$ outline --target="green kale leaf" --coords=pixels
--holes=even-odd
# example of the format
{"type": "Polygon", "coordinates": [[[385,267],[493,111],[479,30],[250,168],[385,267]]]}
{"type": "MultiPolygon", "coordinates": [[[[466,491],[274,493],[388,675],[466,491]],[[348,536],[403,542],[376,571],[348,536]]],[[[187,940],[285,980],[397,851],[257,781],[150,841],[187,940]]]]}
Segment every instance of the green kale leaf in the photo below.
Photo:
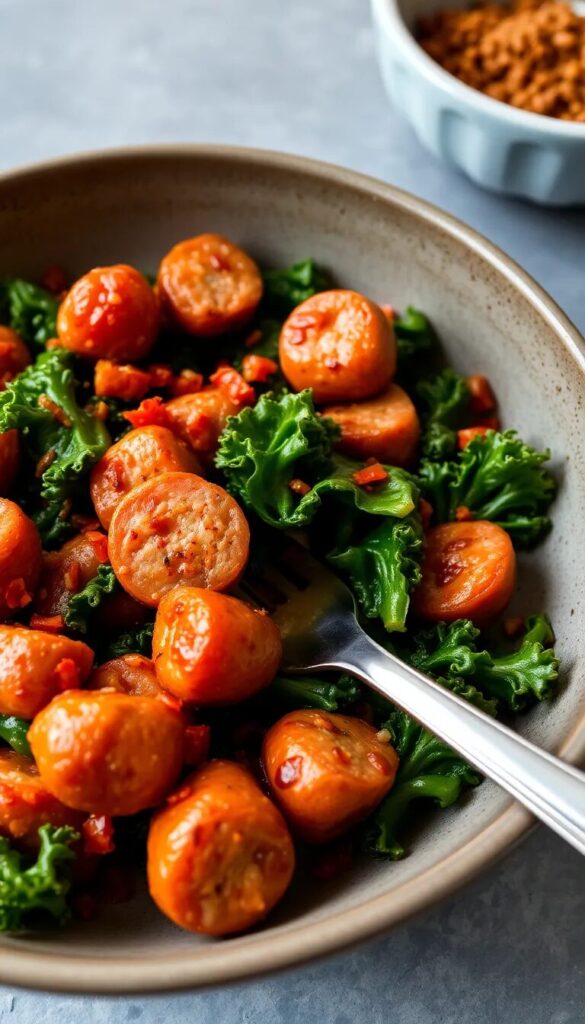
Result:
{"type": "Polygon", "coordinates": [[[67,518],[72,504],[84,494],[83,478],[110,445],[110,436],[104,424],[79,406],[76,399],[72,354],[63,349],[56,348],[43,353],[0,393],[0,433],[15,428],[19,429],[26,453],[35,465],[42,456],[54,453],[41,475],[40,482],[30,499],[36,506],[33,515],[45,546],[51,547],[63,540],[71,530],[67,518]],[[60,410],[58,419],[51,407],[51,403],[60,410]]]}
{"type": "Polygon", "coordinates": [[[334,552],[328,556],[328,561],[334,569],[347,576],[364,614],[369,618],[380,618],[386,630],[403,632],[406,628],[406,618],[410,601],[409,594],[421,579],[420,562],[422,551],[422,530],[419,515],[413,512],[402,519],[388,518],[362,539],[343,550],[334,552]]]}
{"type": "Polygon", "coordinates": [[[330,712],[342,711],[354,704],[360,699],[362,691],[359,683],[350,676],[342,675],[335,680],[327,680],[307,676],[289,677],[279,674],[266,692],[267,696],[291,709],[300,708],[316,708],[330,712]]]}
{"type": "Polygon", "coordinates": [[[141,654],[147,657],[152,657],[152,642],[154,623],[150,622],[125,632],[110,640],[104,650],[101,660],[106,661],[131,653],[141,654]]]}
{"type": "Polygon", "coordinates": [[[82,590],[70,597],[64,616],[65,623],[68,628],[84,634],[88,632],[89,625],[92,613],[101,603],[104,597],[112,593],[116,587],[117,581],[110,563],[104,563],[99,566],[97,573],[86,585],[82,590]]]}
{"type": "Polygon", "coordinates": [[[39,829],[40,845],[36,861],[28,865],[24,856],[13,848],[8,839],[0,836],[0,931],[13,933],[25,930],[33,925],[38,918],[49,916],[58,924],[64,924],[71,914],[66,899],[71,885],[68,869],[76,856],[70,847],[80,836],[70,827],[55,828],[49,825],[44,825],[39,829]]]}
{"type": "Polygon", "coordinates": [[[418,360],[433,349],[436,341],[435,333],[429,320],[423,312],[409,305],[402,315],[397,316],[393,323],[396,338],[399,367],[402,368],[407,362],[418,360]]]}
{"type": "Polygon", "coordinates": [[[44,347],[49,339],[57,337],[57,328],[56,324],[59,301],[54,295],[42,288],[22,279],[2,279],[0,283],[0,322],[9,326],[14,330],[32,347],[44,347]]]}
{"type": "Polygon", "coordinates": [[[328,277],[316,264],[313,259],[306,259],[283,269],[271,269],[263,271],[264,289],[262,305],[270,314],[280,318],[286,317],[295,307],[318,292],[328,289],[331,285],[328,277]]]}
{"type": "Polygon", "coordinates": [[[4,740],[17,753],[32,757],[32,753],[27,738],[28,729],[30,728],[30,721],[11,715],[0,715],[0,739],[4,740]]]}
{"type": "Polygon", "coordinates": [[[307,525],[314,517],[326,496],[334,496],[359,510],[373,514],[403,517],[413,510],[417,493],[413,478],[403,470],[391,468],[387,480],[368,491],[355,483],[353,475],[360,465],[330,452],[339,429],[329,419],[316,415],[310,390],[296,394],[284,393],[277,398],[267,395],[262,396],[254,408],[246,408],[238,416],[230,418],[221,437],[215,465],[225,473],[228,489],[266,523],[278,529],[286,529],[307,525]],[[308,493],[298,496],[289,485],[296,478],[310,485],[308,493]]]}
{"type": "Polygon", "coordinates": [[[474,518],[490,520],[507,530],[516,546],[526,548],[534,546],[551,527],[547,512],[557,490],[553,476],[542,466],[550,457],[550,451],[539,452],[520,440],[513,430],[504,432],[489,431],[485,436],[475,437],[458,455],[456,461],[439,464],[424,459],[420,471],[420,482],[423,493],[433,506],[436,519],[441,522],[454,519],[457,507],[466,506],[473,514],[474,518]]]}
{"type": "Polygon", "coordinates": [[[429,378],[419,381],[416,391],[422,407],[423,431],[421,446],[423,456],[430,460],[442,460],[452,457],[457,449],[457,436],[456,431],[467,424],[471,397],[465,378],[448,368],[429,378]]]}

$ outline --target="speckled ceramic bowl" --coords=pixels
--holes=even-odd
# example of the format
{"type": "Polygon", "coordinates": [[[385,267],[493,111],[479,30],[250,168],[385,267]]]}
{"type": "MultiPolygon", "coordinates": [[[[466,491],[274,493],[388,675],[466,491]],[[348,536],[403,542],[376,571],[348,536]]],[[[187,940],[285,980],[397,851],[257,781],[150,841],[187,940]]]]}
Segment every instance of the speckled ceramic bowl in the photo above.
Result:
{"type": "Polygon", "coordinates": [[[585,124],[546,117],[499,102],[464,84],[429,57],[416,41],[414,31],[417,19],[445,7],[468,7],[468,0],[371,0],[380,66],[390,100],[411,123],[420,141],[435,154],[482,186],[497,192],[551,205],[585,204],[585,124]]]}
{"type": "MultiPolygon", "coordinates": [[[[565,669],[562,691],[552,707],[539,707],[518,721],[524,735],[573,762],[585,753],[584,637],[578,603],[583,597],[583,509],[585,505],[585,450],[584,445],[585,365],[581,337],[545,293],[500,251],[457,221],[405,193],[360,175],[306,160],[257,151],[197,146],[140,149],[70,158],[11,173],[0,179],[0,273],[36,274],[58,260],[73,274],[95,264],[124,261],[152,270],[165,250],[179,239],[208,229],[223,232],[250,250],[262,263],[281,265],[310,254],[333,271],[338,281],[399,307],[409,302],[429,311],[454,365],[464,372],[483,371],[494,381],[506,423],[516,425],[530,443],[552,446],[561,485],[552,536],[522,567],[518,609],[547,609],[552,616],[565,669]]],[[[339,880],[307,887],[297,884],[260,931],[222,941],[206,941],[181,932],[159,914],[145,894],[122,906],[105,908],[97,921],[33,938],[3,938],[0,942],[0,983],[81,992],[143,992],[225,982],[318,957],[394,925],[454,891],[505,852],[530,827],[530,817],[494,786],[485,782],[460,805],[429,818],[412,845],[412,855],[397,864],[365,861],[339,880]]]]}

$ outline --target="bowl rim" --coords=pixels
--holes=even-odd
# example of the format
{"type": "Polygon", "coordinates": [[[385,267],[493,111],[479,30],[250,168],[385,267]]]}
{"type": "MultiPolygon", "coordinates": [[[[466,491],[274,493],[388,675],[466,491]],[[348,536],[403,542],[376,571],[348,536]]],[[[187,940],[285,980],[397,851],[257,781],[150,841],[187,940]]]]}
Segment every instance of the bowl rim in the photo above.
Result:
{"type": "MultiPolygon", "coordinates": [[[[297,925],[278,935],[269,929],[233,941],[233,955],[226,956],[226,944],[214,943],[191,950],[143,960],[138,954],[122,962],[103,956],[71,957],[66,954],[18,948],[18,938],[2,948],[0,959],[0,983],[28,988],[81,994],[112,995],[160,992],[236,982],[302,963],[341,950],[390,928],[454,893],[505,854],[535,824],[530,814],[511,799],[483,830],[443,860],[385,896],[374,897],[356,907],[341,911],[310,925],[297,925]]],[[[375,178],[314,159],[267,150],[226,145],[180,143],[123,147],[73,154],[19,167],[0,174],[0,189],[56,172],[124,162],[218,159],[237,165],[290,172],[352,190],[393,206],[433,225],[467,246],[507,279],[548,324],[585,374],[585,342],[576,328],[545,291],[506,254],[473,229],[428,202],[375,178]]],[[[555,750],[569,763],[580,762],[585,756],[585,715],[555,750]]]]}
{"type": "Polygon", "coordinates": [[[585,144],[585,123],[563,120],[512,106],[471,87],[446,70],[424,51],[404,21],[397,0],[371,0],[372,10],[392,44],[398,43],[407,53],[422,75],[437,87],[450,94],[453,100],[473,105],[486,115],[508,121],[512,126],[532,131],[539,130],[547,135],[577,142],[581,139],[585,144]]]}

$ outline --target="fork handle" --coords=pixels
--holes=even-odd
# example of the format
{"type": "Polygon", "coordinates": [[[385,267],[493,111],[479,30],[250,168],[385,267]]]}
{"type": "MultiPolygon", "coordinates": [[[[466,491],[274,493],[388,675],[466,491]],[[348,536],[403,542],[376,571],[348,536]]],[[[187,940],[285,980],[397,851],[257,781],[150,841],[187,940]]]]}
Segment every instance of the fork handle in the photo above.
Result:
{"type": "Polygon", "coordinates": [[[390,654],[360,631],[360,636],[347,647],[337,664],[356,676],[411,715],[487,776],[499,784],[541,820],[583,854],[585,854],[585,773],[541,750],[505,726],[390,654]]]}

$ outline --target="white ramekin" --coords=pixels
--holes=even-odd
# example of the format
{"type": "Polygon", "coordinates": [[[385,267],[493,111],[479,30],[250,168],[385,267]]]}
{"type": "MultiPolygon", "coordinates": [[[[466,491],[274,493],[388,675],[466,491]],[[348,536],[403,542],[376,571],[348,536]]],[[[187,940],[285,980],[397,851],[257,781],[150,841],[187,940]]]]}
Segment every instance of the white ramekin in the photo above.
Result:
{"type": "MultiPolygon", "coordinates": [[[[436,9],[438,3],[428,0],[371,0],[379,61],[388,94],[393,104],[411,123],[420,141],[434,153],[484,187],[507,195],[523,197],[539,203],[569,205],[585,203],[585,123],[569,122],[524,111],[493,99],[465,85],[434,62],[417,43],[412,30],[416,17],[436,9]]],[[[452,6],[452,0],[445,0],[445,6],[452,6]]]]}

